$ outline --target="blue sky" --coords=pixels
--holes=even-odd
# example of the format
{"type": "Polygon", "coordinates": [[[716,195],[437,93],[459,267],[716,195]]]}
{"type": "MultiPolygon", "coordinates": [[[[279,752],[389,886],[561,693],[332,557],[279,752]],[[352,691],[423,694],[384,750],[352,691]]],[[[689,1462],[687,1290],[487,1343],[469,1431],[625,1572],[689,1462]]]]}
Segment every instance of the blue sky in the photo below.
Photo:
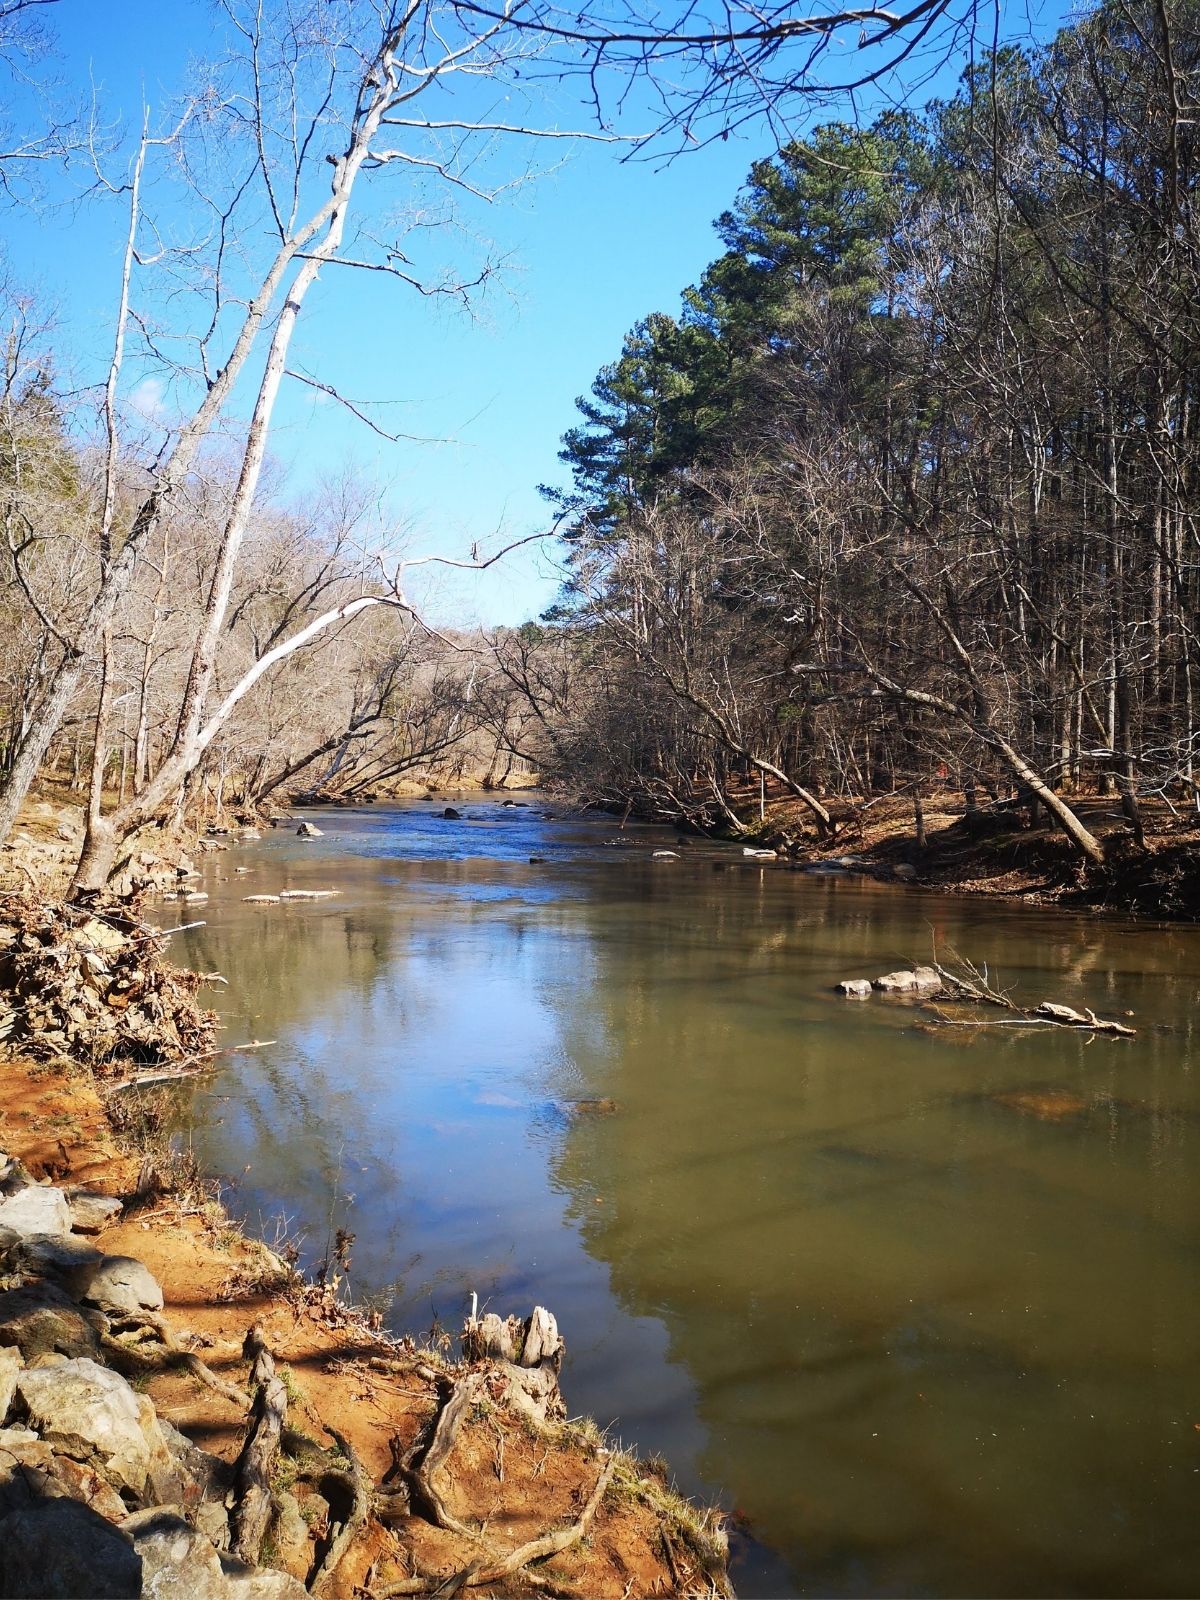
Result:
{"type": "MultiPolygon", "coordinates": [[[[638,318],[653,310],[677,311],[681,289],[697,279],[719,248],[711,222],[730,202],[752,162],[775,147],[766,127],[757,127],[662,166],[648,161],[621,162],[612,147],[585,145],[533,153],[555,167],[468,219],[508,262],[500,282],[471,318],[373,275],[328,271],[306,306],[297,355],[307,370],[357,401],[389,403],[374,413],[385,427],[447,442],[426,445],[383,441],[335,405],[294,384],[286,388],[271,453],[292,494],[351,463],[383,485],[389,515],[406,533],[408,552],[462,555],[476,539],[485,545],[535,532],[548,520],[535,486],[563,478],[556,456],[560,436],[575,421],[574,404],[638,318]]],[[[93,82],[104,114],[138,121],[142,101],[165,110],[179,91],[191,55],[211,48],[215,9],[205,0],[63,0],[49,13],[60,42],[58,76],[80,94],[93,82]]],[[[93,201],[82,206],[0,214],[10,274],[56,310],[63,360],[82,378],[95,378],[110,337],[123,219],[118,206],[93,201]]],[[[445,621],[517,622],[544,609],[558,588],[551,561],[527,549],[484,575],[435,581],[430,606],[445,621]]],[[[933,87],[949,93],[955,75],[943,73],[933,87]]],[[[1005,21],[1024,31],[1029,20],[1009,13],[1005,21]]]]}

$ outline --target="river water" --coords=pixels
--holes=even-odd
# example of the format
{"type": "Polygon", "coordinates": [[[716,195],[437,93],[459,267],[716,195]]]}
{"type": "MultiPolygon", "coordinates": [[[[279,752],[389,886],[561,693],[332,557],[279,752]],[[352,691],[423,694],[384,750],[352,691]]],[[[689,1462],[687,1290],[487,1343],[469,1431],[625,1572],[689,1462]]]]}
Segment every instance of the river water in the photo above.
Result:
{"type": "Polygon", "coordinates": [[[317,1259],[333,1226],[355,1232],[350,1284],[400,1332],[459,1326],[471,1292],[500,1313],[550,1306],[568,1340],[564,1394],[626,1442],[667,1457],[683,1490],[719,1500],[737,1515],[735,1580],[742,1595],[1195,1595],[1200,1588],[1200,1095],[1195,1063],[1200,932],[1049,914],[744,861],[740,851],[630,828],[615,846],[612,820],[545,820],[528,807],[462,800],[463,821],[443,820],[440,803],[309,813],[325,835],[307,843],[283,829],[205,860],[206,926],[173,942],[183,960],[231,979],[219,1002],[227,1042],[273,1038],[271,1048],[229,1056],[182,1107],[181,1126],[208,1168],[235,1179],[230,1204],[270,1238],[281,1215],[317,1259]],[[934,943],[972,958],[1029,1005],[1046,998],[1135,1016],[1133,1041],[1012,1028],[941,1030],[905,1001],[840,999],[833,984],[928,958],[934,943]],[[241,897],[286,888],[338,887],[338,899],[256,907],[241,897]],[[615,1099],[615,1112],[576,1112],[571,1100],[615,1099]]]}

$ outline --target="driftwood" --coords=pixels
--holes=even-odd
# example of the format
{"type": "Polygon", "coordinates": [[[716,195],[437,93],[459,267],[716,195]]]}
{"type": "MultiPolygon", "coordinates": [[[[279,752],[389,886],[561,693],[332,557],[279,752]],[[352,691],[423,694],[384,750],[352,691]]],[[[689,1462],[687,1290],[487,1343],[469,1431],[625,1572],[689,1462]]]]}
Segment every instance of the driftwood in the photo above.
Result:
{"type": "Polygon", "coordinates": [[[273,1358],[265,1342],[261,1325],[256,1323],[247,1335],[243,1354],[253,1357],[250,1380],[255,1395],[249,1421],[247,1436],[235,1468],[235,1491],[237,1498],[230,1520],[233,1553],[252,1566],[257,1565],[273,1506],[270,1478],[273,1463],[279,1448],[288,1402],[286,1386],[276,1372],[273,1358]]]}
{"type": "Polygon", "coordinates": [[[614,1469],[616,1457],[610,1454],[605,1461],[594,1487],[577,1521],[565,1528],[541,1536],[504,1555],[490,1549],[487,1557],[447,1579],[417,1576],[405,1579],[372,1591],[372,1600],[395,1600],[398,1596],[437,1593],[450,1596],[462,1590],[500,1582],[517,1574],[528,1577],[523,1570],[533,1562],[547,1559],[564,1551],[580,1541],[586,1534],[595,1516],[614,1469]]]}
{"type": "Polygon", "coordinates": [[[989,1005],[1014,1014],[1004,1019],[968,1020],[949,1018],[935,1012],[935,1019],[940,1026],[963,1028],[1007,1026],[1040,1027],[1067,1027],[1115,1037],[1135,1037],[1136,1030],[1120,1022],[1099,1018],[1089,1007],[1082,1011],[1056,1002],[1044,1001],[1032,1009],[1019,1006],[1009,993],[996,989],[990,982],[985,966],[982,970],[967,960],[961,963],[962,970],[956,971],[943,966],[934,958],[933,966],[948,992],[943,998],[989,1005]]]}

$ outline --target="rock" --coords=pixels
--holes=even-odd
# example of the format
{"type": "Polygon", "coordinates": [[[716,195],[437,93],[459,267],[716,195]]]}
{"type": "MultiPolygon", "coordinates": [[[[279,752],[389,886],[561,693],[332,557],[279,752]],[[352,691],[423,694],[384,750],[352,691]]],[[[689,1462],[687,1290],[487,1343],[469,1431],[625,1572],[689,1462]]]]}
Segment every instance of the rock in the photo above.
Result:
{"type": "Polygon", "coordinates": [[[61,1290],[51,1283],[41,1283],[10,1290],[0,1295],[0,1346],[17,1348],[27,1363],[48,1352],[57,1353],[69,1358],[89,1356],[99,1350],[96,1329],[61,1290]]]}
{"type": "Polygon", "coordinates": [[[862,997],[869,996],[873,990],[871,980],[863,979],[842,980],[837,986],[837,990],[844,995],[862,997]]]}
{"type": "Polygon", "coordinates": [[[52,1469],[44,1484],[45,1492],[49,1494],[59,1494],[88,1506],[111,1522],[120,1522],[128,1513],[128,1508],[112,1485],[90,1465],[78,1462],[64,1455],[55,1454],[52,1458],[52,1469]]]}
{"type": "Polygon", "coordinates": [[[300,823],[296,831],[297,837],[309,839],[323,836],[322,831],[311,822],[305,821],[300,823]]]}
{"type": "Polygon", "coordinates": [[[143,1309],[157,1310],[163,1307],[163,1291],[144,1265],[133,1258],[113,1255],[101,1257],[96,1263],[82,1267],[70,1275],[68,1282],[71,1291],[84,1303],[94,1305],[105,1311],[128,1314],[143,1309]]]}
{"type": "Polygon", "coordinates": [[[28,1411],[30,1423],[56,1453],[98,1466],[113,1486],[142,1497],[148,1486],[159,1491],[167,1486],[171,1460],[150,1399],[135,1393],[122,1376],[90,1359],[81,1358],[45,1368],[23,1371],[17,1378],[17,1395],[28,1411]]]}
{"type": "Polygon", "coordinates": [[[446,807],[442,813],[443,818],[449,820],[460,820],[462,814],[453,807],[446,807]]]}
{"type": "Polygon", "coordinates": [[[42,1596],[50,1600],[137,1600],[143,1593],[143,1564],[130,1537],[89,1507],[73,1499],[55,1498],[35,1502],[13,1511],[0,1522],[0,1597],[42,1596]]]}
{"type": "Polygon", "coordinates": [[[917,873],[916,869],[911,865],[906,863],[901,863],[894,866],[892,870],[892,875],[897,879],[903,881],[911,881],[916,879],[917,873]]]}
{"type": "Polygon", "coordinates": [[[17,1379],[22,1365],[19,1352],[11,1347],[1,1347],[0,1352],[0,1425],[6,1420],[15,1394],[17,1379]]]}
{"type": "Polygon", "coordinates": [[[89,1243],[72,1235],[52,1234],[31,1234],[20,1239],[5,1255],[9,1270],[39,1275],[52,1274],[64,1275],[81,1268],[93,1267],[103,1259],[101,1253],[89,1243]]]}
{"type": "Polygon", "coordinates": [[[6,1196],[11,1195],[23,1188],[31,1186],[34,1181],[22,1162],[17,1158],[0,1151],[0,1193],[6,1196]]]}
{"type": "Polygon", "coordinates": [[[8,1228],[23,1236],[35,1234],[69,1234],[72,1226],[71,1212],[65,1195],[58,1188],[34,1184],[24,1188],[0,1202],[0,1226],[8,1228]]]}
{"type": "Polygon", "coordinates": [[[258,829],[251,827],[244,827],[239,830],[238,836],[241,841],[246,842],[252,842],[260,840],[262,836],[258,829]]]}
{"type": "Polygon", "coordinates": [[[935,969],[927,966],[919,966],[911,970],[903,969],[881,976],[874,981],[874,987],[882,992],[934,994],[942,989],[942,980],[935,969]]]}
{"type": "Polygon", "coordinates": [[[670,850],[655,850],[652,855],[652,859],[661,860],[674,860],[679,859],[678,852],[670,850]]]}
{"type": "Polygon", "coordinates": [[[311,1543],[308,1525],[305,1521],[296,1497],[286,1490],[276,1495],[277,1509],[269,1534],[274,1545],[281,1565],[298,1575],[307,1571],[311,1562],[311,1543]]]}
{"type": "Polygon", "coordinates": [[[99,1232],[110,1222],[119,1217],[123,1209],[123,1203],[117,1197],[81,1189],[66,1190],[68,1202],[75,1230],[87,1233],[99,1232]]]}
{"type": "Polygon", "coordinates": [[[280,896],[269,894],[258,894],[244,897],[243,898],[243,903],[257,904],[276,904],[280,903],[280,896]]]}
{"type": "Polygon", "coordinates": [[[777,850],[769,848],[743,847],[742,856],[755,859],[777,859],[777,850]]]}
{"type": "Polygon", "coordinates": [[[544,864],[546,857],[534,855],[528,858],[530,864],[544,864]]]}
{"type": "Polygon", "coordinates": [[[164,1418],[160,1418],[158,1425],[170,1459],[183,1485],[182,1498],[189,1511],[194,1503],[217,1501],[223,1502],[233,1480],[233,1466],[198,1447],[164,1418]]]}
{"type": "Polygon", "coordinates": [[[250,1568],[233,1557],[220,1554],[206,1537],[168,1507],[133,1514],[121,1524],[142,1561],[142,1600],[309,1600],[305,1586],[290,1575],[272,1570],[250,1568]]]}
{"type": "Polygon", "coordinates": [[[308,889],[282,890],[278,898],[282,901],[314,901],[337,896],[342,892],[335,889],[312,890],[308,889]]]}

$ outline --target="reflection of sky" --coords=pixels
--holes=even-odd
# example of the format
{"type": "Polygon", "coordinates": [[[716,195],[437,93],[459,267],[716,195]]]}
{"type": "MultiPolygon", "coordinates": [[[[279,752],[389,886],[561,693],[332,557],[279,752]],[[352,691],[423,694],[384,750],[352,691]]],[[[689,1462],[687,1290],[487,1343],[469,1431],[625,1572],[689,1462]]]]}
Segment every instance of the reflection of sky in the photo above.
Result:
{"type": "MultiPolygon", "coordinates": [[[[547,1303],[567,1333],[567,1402],[669,1459],[689,1490],[719,1490],[828,1592],[946,1592],[969,1586],[976,1548],[992,1572],[1064,1592],[1141,1555],[1136,1528],[1150,1528],[1161,1552],[1159,1591],[1170,1592],[1178,1488],[1157,1441],[1182,1370],[1195,1306],[1196,1165],[1185,1160],[1200,1108],[1185,1062],[1200,960],[1194,934],[1132,929],[746,866],[736,848],[681,846],[679,862],[653,862],[661,831],[607,848],[612,822],[544,821],[529,811],[464,801],[496,822],[475,832],[481,854],[447,858],[448,823],[419,806],[317,816],[326,837],[308,845],[283,832],[206,863],[209,926],[188,937],[191,960],[234,979],[222,1003],[229,1038],[276,1038],[276,1046],[235,1058],[195,1100],[196,1140],[209,1167],[240,1176],[237,1202],[252,1219],[284,1210],[309,1229],[308,1260],[319,1259],[331,1224],[356,1232],[350,1280],[357,1295],[390,1291],[393,1327],[456,1326],[471,1290],[503,1313],[547,1303]],[[1139,1012],[1135,1048],[1066,1035],[927,1034],[905,1004],[848,1005],[829,992],[835,980],[919,960],[934,939],[986,961],[1023,995],[1139,1012]],[[1022,1117],[990,1096],[1042,1088],[1075,1093],[1080,1114],[1061,1127],[1022,1117]],[[337,885],[339,900],[264,909],[241,904],[244,892],[337,885]],[[1069,1538],[1041,1514],[1057,1483],[1079,1530],[1069,1538]],[[573,1116],[565,1102],[603,1095],[621,1102],[617,1116],[573,1116]],[[1109,1512],[1088,1514],[1083,1459],[1103,1477],[1109,1512]],[[1106,1419],[1097,1437],[1081,1406],[1106,1419]]],[[[792,1593],[799,1581],[764,1565],[742,1584],[750,1593],[792,1593]]]]}

